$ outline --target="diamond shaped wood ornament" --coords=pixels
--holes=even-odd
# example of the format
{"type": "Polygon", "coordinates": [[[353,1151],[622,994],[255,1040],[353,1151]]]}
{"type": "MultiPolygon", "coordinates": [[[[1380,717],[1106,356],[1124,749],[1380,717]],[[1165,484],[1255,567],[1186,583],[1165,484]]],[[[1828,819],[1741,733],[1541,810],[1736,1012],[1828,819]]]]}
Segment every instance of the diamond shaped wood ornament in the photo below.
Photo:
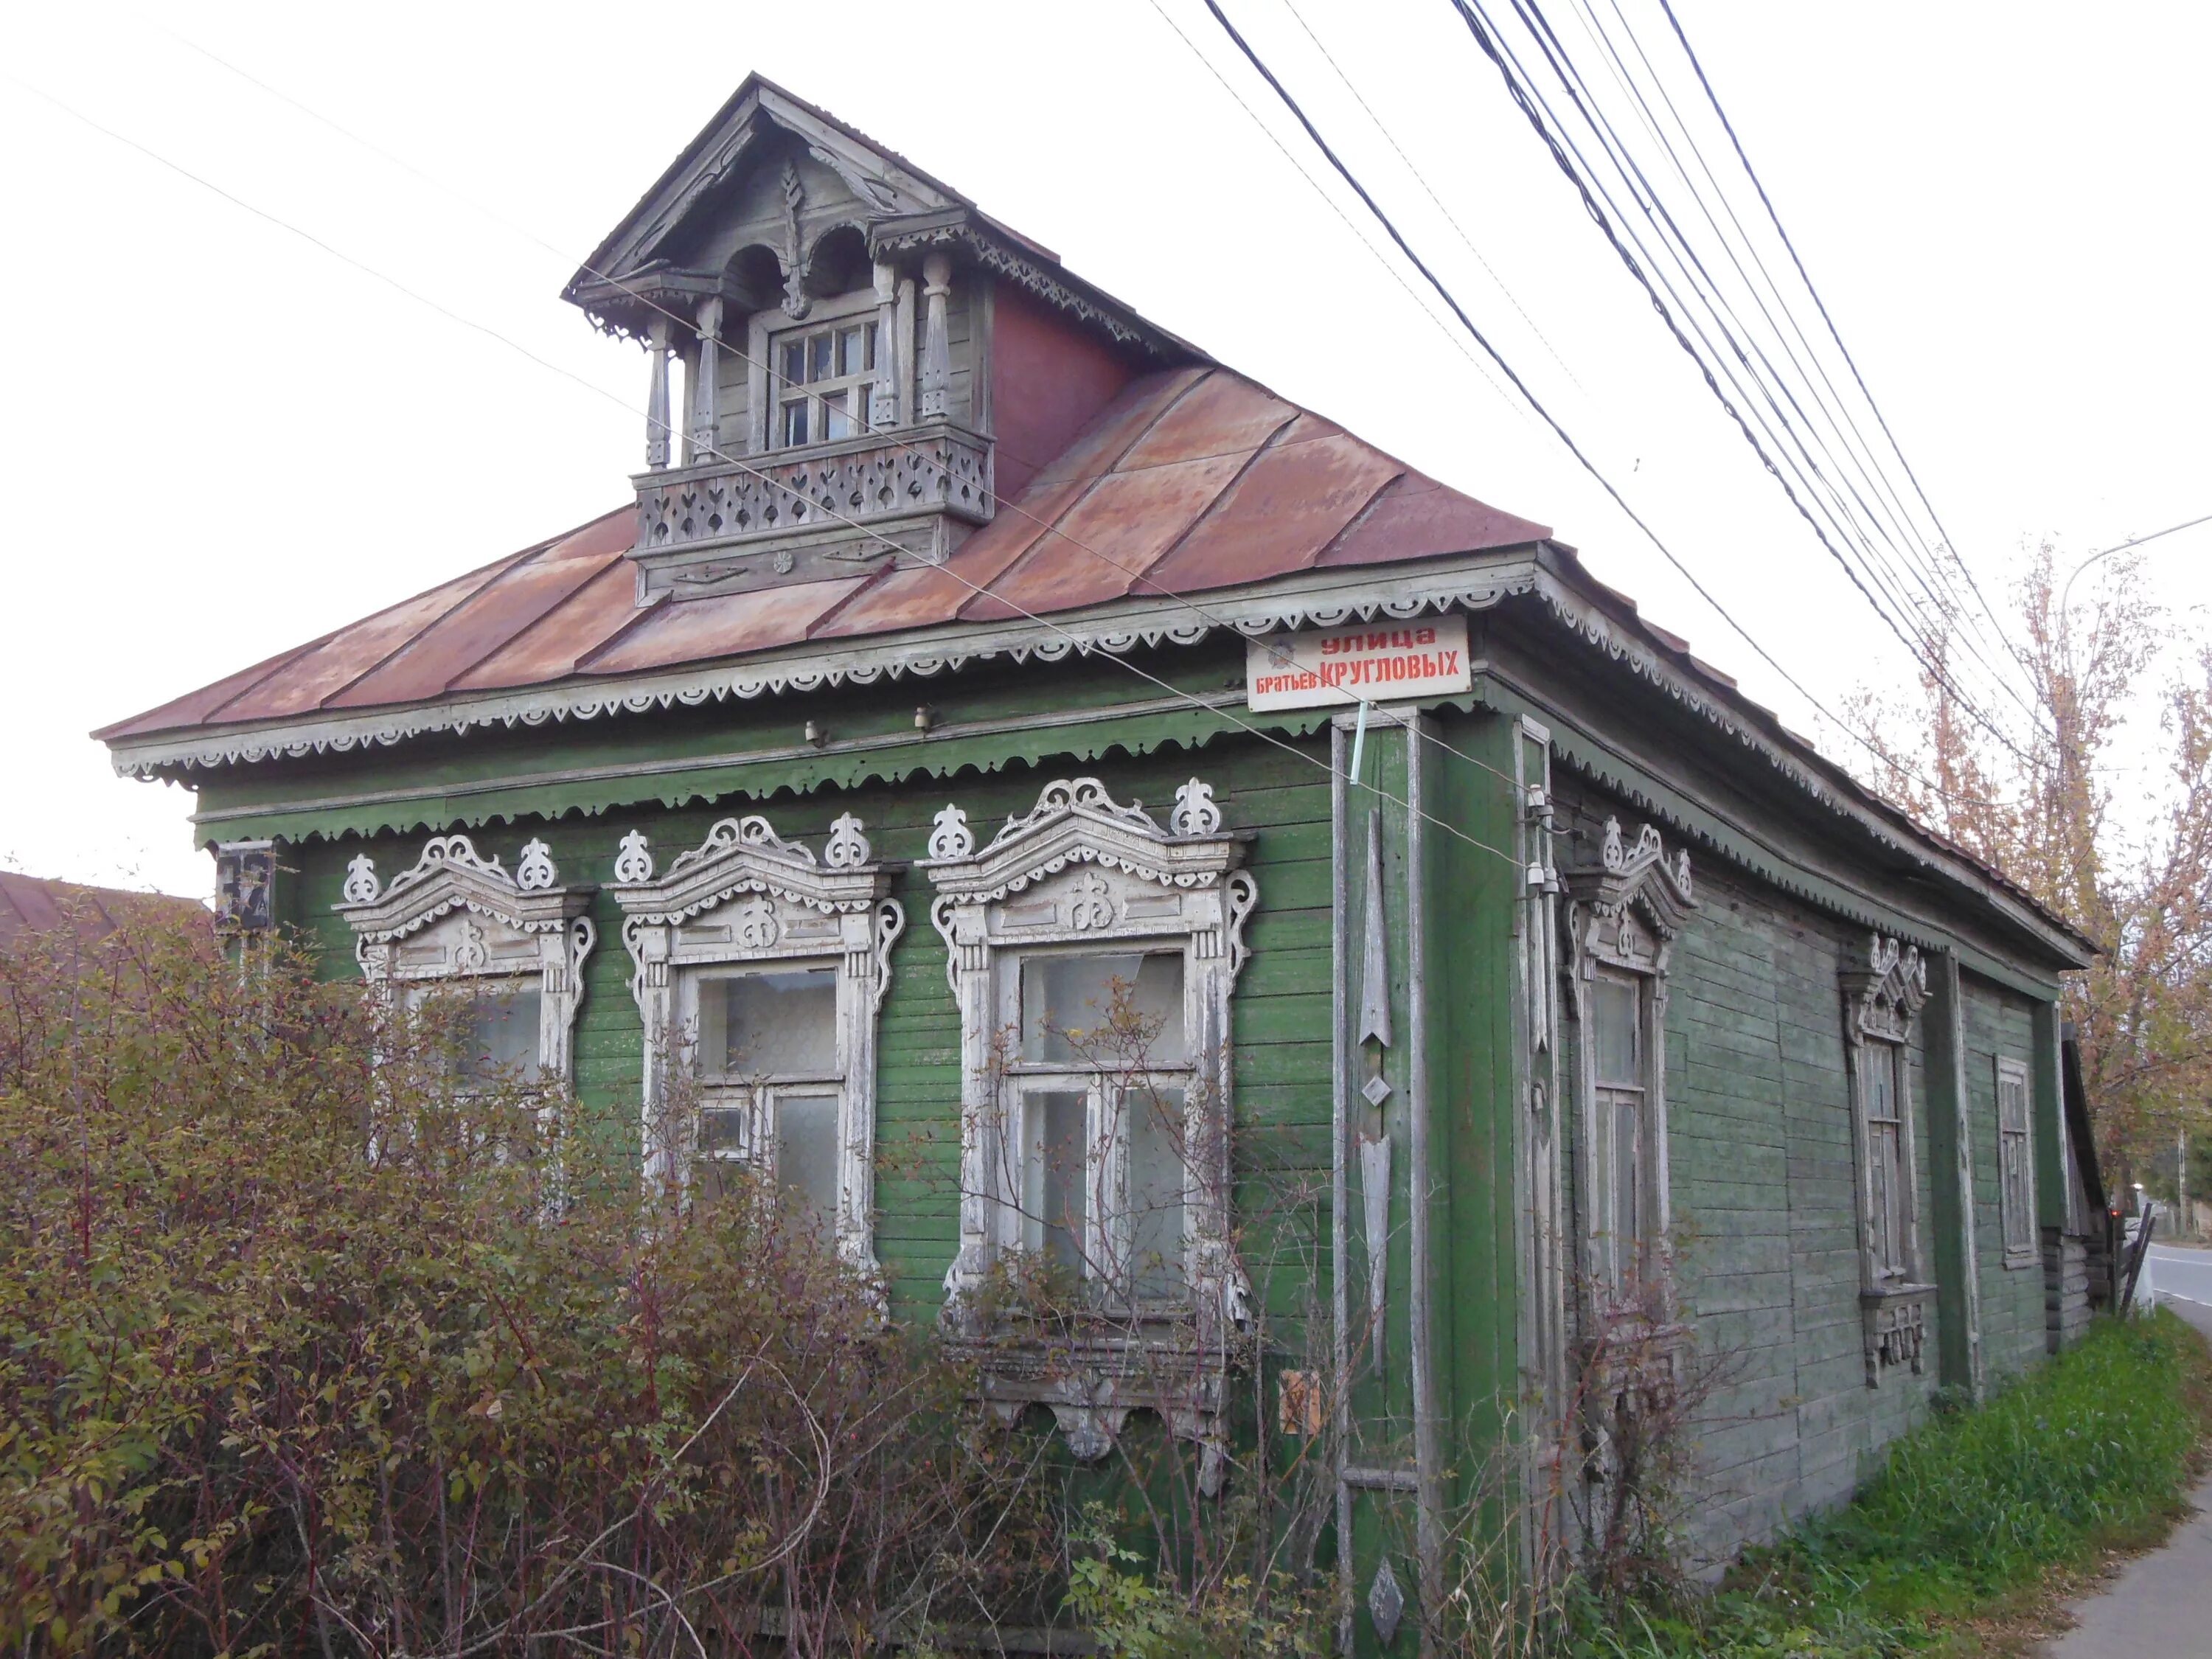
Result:
{"type": "Polygon", "coordinates": [[[1360,1091],[1370,1105],[1379,1109],[1392,1092],[1392,1085],[1378,1073],[1370,1078],[1360,1091]]]}
{"type": "Polygon", "coordinates": [[[1387,1554],[1380,1562],[1367,1597],[1369,1609],[1380,1644],[1387,1648],[1394,1639],[1404,1612],[1405,1600],[1387,1554]]]}

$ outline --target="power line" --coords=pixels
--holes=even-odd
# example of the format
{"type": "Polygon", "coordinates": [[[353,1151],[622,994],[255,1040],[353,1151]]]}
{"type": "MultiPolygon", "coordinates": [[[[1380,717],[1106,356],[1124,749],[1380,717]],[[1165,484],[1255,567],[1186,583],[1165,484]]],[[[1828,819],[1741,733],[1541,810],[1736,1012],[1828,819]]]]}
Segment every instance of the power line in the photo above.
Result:
{"type": "Polygon", "coordinates": [[[1826,327],[1912,487],[1941,537],[1941,543],[1966,576],[1979,603],[2002,635],[2002,625],[1927,495],[1849,349],[1778,212],[1668,0],[1660,0],[1661,7],[1746,173],[1826,327]]]}
{"type": "MultiPolygon", "coordinates": [[[[1206,7],[1250,64],[1275,92],[1331,165],[1360,198],[1405,256],[1440,295],[1461,322],[1575,459],[1698,596],[1788,684],[1823,717],[1887,766],[1916,775],[1871,739],[1855,730],[1827,708],[1760,644],[1705,586],[1598,468],[1473,320],[1431,268],[1420,258],[1321,134],[1297,101],[1212,0],[1205,0],[1206,7]]],[[[1194,53],[1198,48],[1184,36],[1194,53]]]]}
{"type": "Polygon", "coordinates": [[[1486,258],[1467,230],[1346,72],[1291,0],[1283,0],[1286,9],[1345,88],[1460,239],[1576,389],[1583,390],[1572,370],[1486,258]]]}
{"type": "MultiPolygon", "coordinates": [[[[506,346],[535,363],[635,414],[640,413],[622,397],[543,357],[489,326],[467,318],[317,236],[228,190],[144,144],[100,123],[46,91],[9,74],[1,76],[87,126],[271,225],[301,239],[322,252],[430,310],[506,346]]],[[[1178,700],[1335,777],[1334,764],[1158,676],[1127,658],[1108,652],[1105,659],[1178,700]]],[[[1518,857],[1483,842],[1376,784],[1354,777],[1346,782],[1410,813],[1470,846],[1507,862],[1519,875],[1524,869],[1518,857]]],[[[946,564],[928,566],[981,597],[991,597],[1026,620],[1057,635],[1081,654],[1091,654],[1085,642],[1069,630],[967,579],[946,564]]],[[[896,556],[908,550],[888,537],[830,507],[825,515],[883,544],[896,556]]],[[[715,458],[775,488],[773,475],[710,444],[704,447],[715,458]]],[[[1418,734],[1419,724],[1389,709],[1376,709],[1377,716],[1418,734]]]]}
{"type": "MultiPolygon", "coordinates": [[[[1751,428],[1750,423],[1720,387],[1712,368],[1698,353],[1654,284],[1592,192],[1592,184],[1570,159],[1561,139],[1537,108],[1538,100],[1525,83],[1525,76],[1469,0],[1450,0],[1482,51],[1499,71],[1511,97],[1583,202],[1585,209],[1646,295],[1680,349],[1697,367],[1702,378],[1787,498],[1840,568],[1922,668],[1949,691],[1962,709],[1989,734],[2017,756],[2021,754],[2008,735],[1997,726],[1882,606],[1865,580],[1836,545],[1751,428]]],[[[1214,0],[1205,0],[1210,9],[1220,15],[1214,0]]]]}

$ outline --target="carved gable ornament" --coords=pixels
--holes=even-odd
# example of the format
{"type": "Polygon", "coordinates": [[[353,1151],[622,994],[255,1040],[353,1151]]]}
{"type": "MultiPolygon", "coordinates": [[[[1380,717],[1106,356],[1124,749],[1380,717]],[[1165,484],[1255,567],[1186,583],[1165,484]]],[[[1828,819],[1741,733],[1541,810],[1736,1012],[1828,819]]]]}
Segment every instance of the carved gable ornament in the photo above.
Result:
{"type": "Polygon", "coordinates": [[[662,1121],[669,1064],[679,1063],[696,1035],[684,1028],[679,981],[686,971],[740,965],[836,967],[836,1047],[842,1076],[838,1240],[851,1260],[870,1266],[876,1018],[889,984],[890,950],[905,927],[904,908],[887,895],[890,874],[874,857],[859,818],[847,813],[835,821],[822,854],[778,836],[766,818],[757,815],[720,819],[700,846],[684,852],[658,877],[645,835],[634,830],[622,839],[617,869],[629,877],[608,890],[625,915],[621,935],[632,963],[631,988],[645,1031],[644,1099],[647,1179],[670,1179],[686,1146],[686,1126],[662,1121]]]}
{"type": "Polygon", "coordinates": [[[466,835],[433,836],[412,866],[380,886],[371,856],[362,853],[349,862],[337,912],[355,929],[356,957],[366,979],[380,986],[491,976],[538,975],[541,992],[540,1064],[550,1074],[567,1077],[574,1021],[583,995],[582,966],[596,942],[596,928],[587,915],[593,887],[561,885],[547,843],[537,838],[525,846],[514,872],[477,852],[466,835]]]}
{"type": "Polygon", "coordinates": [[[1927,964],[1917,948],[1874,933],[1864,942],[1847,950],[1841,980],[1845,1000],[1848,1032],[1854,1042],[1872,1039],[1901,1043],[1909,1040],[1913,1023],[1929,996],[1927,964]]]}
{"type": "Polygon", "coordinates": [[[1642,827],[1632,847],[1626,843],[1617,818],[1607,818],[1597,863],[1562,872],[1567,890],[1582,912],[1573,942],[1584,957],[1645,973],[1662,973],[1674,940],[1697,907],[1687,850],[1680,850],[1671,862],[1666,855],[1659,831],[1648,823],[1642,827]]]}

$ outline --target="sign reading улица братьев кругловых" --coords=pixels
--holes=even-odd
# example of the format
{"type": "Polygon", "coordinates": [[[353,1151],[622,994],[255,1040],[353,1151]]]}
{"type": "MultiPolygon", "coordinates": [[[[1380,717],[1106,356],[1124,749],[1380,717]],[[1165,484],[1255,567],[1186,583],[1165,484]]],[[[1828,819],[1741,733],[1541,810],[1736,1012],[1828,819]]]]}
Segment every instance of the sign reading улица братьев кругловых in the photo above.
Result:
{"type": "Polygon", "coordinates": [[[1466,618],[1454,614],[1414,623],[1376,623],[1338,629],[1284,634],[1248,641],[1247,696],[1249,707],[1260,711],[1407,698],[1467,691],[1472,687],[1466,618]]]}

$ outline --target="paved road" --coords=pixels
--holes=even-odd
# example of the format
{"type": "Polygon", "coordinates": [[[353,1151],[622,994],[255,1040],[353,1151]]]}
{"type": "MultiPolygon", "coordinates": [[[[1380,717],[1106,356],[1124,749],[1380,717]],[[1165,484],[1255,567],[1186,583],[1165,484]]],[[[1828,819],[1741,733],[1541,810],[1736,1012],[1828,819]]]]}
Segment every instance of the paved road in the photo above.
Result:
{"type": "MultiPolygon", "coordinates": [[[[2198,1309],[2212,1311],[2212,1250],[2164,1246],[2154,1243],[2150,1249],[2151,1268],[2160,1301],[2175,1298],[2182,1304],[2176,1310],[2191,1317],[2198,1309]]],[[[2192,1316],[2192,1322],[2204,1328],[2204,1320],[2192,1316]]]]}
{"type": "MultiPolygon", "coordinates": [[[[2212,1655],[2212,1480],[2207,1480],[2191,1496],[2199,1513],[2175,1532],[2166,1547],[2132,1562],[2104,1593],[2076,1607],[2078,1626],[2045,1648],[2049,1659],[2167,1659],[2168,1656],[2212,1655]]],[[[2167,1249],[2153,1244],[2151,1255],[2160,1301],[2212,1337],[2212,1251],[2167,1249]]]]}

